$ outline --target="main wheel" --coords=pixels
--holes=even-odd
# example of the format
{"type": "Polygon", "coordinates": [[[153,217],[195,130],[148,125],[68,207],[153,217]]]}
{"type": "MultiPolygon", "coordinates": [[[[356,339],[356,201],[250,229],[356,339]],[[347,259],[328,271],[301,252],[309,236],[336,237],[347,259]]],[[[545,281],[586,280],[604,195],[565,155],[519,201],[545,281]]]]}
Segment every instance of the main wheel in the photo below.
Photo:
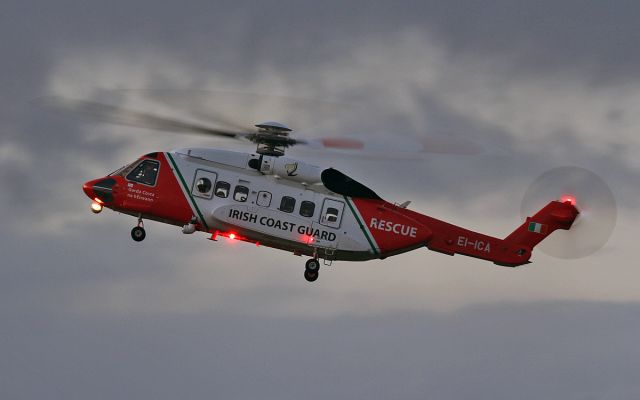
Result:
{"type": "Polygon", "coordinates": [[[306,271],[313,272],[318,272],[320,267],[320,264],[318,260],[314,258],[312,258],[307,261],[305,265],[306,271]]]}
{"type": "Polygon", "coordinates": [[[304,275],[305,279],[309,282],[313,282],[317,280],[319,275],[320,274],[316,271],[313,271],[305,270],[304,275]]]}
{"type": "Polygon", "coordinates": [[[137,226],[131,230],[131,236],[134,241],[139,242],[145,239],[146,235],[144,228],[137,226]]]}

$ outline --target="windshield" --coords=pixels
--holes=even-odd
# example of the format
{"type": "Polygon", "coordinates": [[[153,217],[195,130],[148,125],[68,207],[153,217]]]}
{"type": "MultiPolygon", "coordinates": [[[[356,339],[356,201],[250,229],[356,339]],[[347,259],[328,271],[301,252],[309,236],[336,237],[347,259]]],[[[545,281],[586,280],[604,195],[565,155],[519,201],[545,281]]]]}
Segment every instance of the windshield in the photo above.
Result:
{"type": "Polygon", "coordinates": [[[108,174],[107,176],[117,176],[121,175],[124,170],[132,164],[127,164],[108,174]]]}
{"type": "Polygon", "coordinates": [[[140,183],[151,186],[155,185],[158,172],[160,164],[158,161],[152,160],[147,159],[138,164],[133,170],[126,175],[127,180],[140,183]]]}

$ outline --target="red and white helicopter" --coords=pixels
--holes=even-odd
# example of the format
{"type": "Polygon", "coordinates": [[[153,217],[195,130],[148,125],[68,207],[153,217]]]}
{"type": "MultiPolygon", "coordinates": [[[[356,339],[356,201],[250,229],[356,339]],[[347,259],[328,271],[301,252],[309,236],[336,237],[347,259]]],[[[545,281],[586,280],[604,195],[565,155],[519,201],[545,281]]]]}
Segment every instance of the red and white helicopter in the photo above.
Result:
{"type": "Polygon", "coordinates": [[[534,247],[557,230],[569,230],[581,212],[574,196],[558,193],[555,200],[550,201],[503,239],[493,237],[457,226],[407,208],[409,202],[396,204],[383,200],[371,189],[334,168],[318,166],[284,156],[286,148],[302,145],[330,148],[360,148],[362,143],[351,140],[306,140],[291,138],[291,129],[277,122],[258,123],[254,132],[219,129],[145,113],[125,111],[111,106],[82,102],[83,111],[107,116],[113,122],[166,130],[192,132],[245,140],[257,144],[256,152],[246,153],[207,148],[188,148],[150,153],[106,176],[86,182],[82,189],[92,201],[91,208],[96,214],[107,208],[136,217],[138,222],[131,232],[132,239],[140,243],[146,236],[143,221],[147,219],[182,227],[184,235],[203,231],[213,240],[222,237],[279,249],[310,257],[306,262],[304,276],[310,283],[318,278],[321,258],[327,266],[334,261],[361,261],[384,258],[425,247],[431,250],[449,255],[459,254],[486,260],[498,265],[514,267],[529,263],[534,247]]]}

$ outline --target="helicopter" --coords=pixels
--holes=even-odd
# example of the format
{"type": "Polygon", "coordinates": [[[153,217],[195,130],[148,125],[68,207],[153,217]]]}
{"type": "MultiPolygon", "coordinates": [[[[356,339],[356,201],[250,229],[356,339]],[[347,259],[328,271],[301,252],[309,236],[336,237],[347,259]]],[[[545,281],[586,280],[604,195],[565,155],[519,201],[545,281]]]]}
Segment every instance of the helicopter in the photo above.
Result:
{"type": "MultiPolygon", "coordinates": [[[[296,146],[356,149],[363,147],[363,143],[349,139],[308,140],[291,137],[292,129],[281,123],[272,121],[256,124],[253,131],[213,128],[206,125],[79,100],[73,107],[116,123],[162,130],[197,133],[242,140],[256,145],[255,152],[241,152],[202,147],[151,152],[107,175],[84,183],[83,190],[91,201],[91,210],[98,214],[105,208],[137,218],[137,224],[131,229],[131,238],[138,243],[146,238],[144,220],[151,220],[180,227],[183,234],[205,233],[213,241],[223,238],[286,251],[295,255],[308,257],[304,266],[304,278],[311,283],[318,279],[321,265],[330,266],[335,261],[362,261],[385,258],[422,248],[452,256],[457,254],[488,261],[500,266],[515,267],[530,263],[533,249],[557,230],[570,230],[582,212],[574,193],[560,191],[555,199],[547,199],[541,208],[503,239],[476,232],[410,209],[408,201],[400,204],[386,201],[368,187],[335,168],[319,166],[284,156],[287,149],[296,146]]],[[[546,188],[554,186],[543,180],[538,186],[546,188]]],[[[599,240],[596,247],[602,246],[608,237],[599,240]]]]}

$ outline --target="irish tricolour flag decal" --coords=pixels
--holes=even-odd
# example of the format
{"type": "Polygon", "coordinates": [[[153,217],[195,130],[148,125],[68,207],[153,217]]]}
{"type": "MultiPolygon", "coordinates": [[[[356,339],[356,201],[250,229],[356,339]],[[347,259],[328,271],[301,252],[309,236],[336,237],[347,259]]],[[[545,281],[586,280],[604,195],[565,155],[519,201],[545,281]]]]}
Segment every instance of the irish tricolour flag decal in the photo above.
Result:
{"type": "Polygon", "coordinates": [[[530,222],[528,226],[528,231],[537,233],[544,234],[547,232],[547,225],[534,222],[530,222]]]}

